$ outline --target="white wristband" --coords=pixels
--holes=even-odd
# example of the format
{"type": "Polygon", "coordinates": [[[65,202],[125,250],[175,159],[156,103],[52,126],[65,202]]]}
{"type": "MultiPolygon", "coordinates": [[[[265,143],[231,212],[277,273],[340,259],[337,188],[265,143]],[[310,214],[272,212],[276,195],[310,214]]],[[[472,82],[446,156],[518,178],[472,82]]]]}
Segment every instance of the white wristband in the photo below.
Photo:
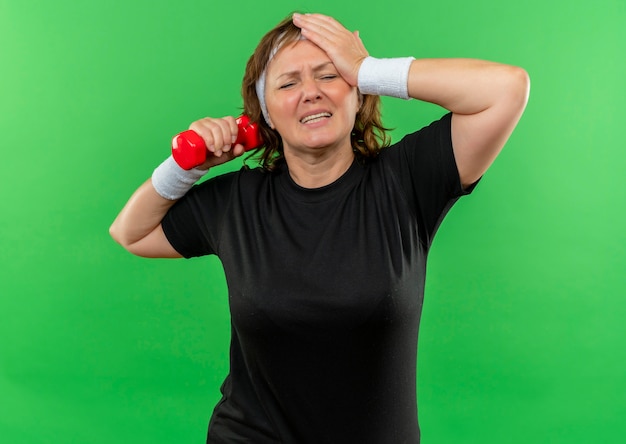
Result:
{"type": "Polygon", "coordinates": [[[189,170],[185,170],[176,163],[172,156],[170,156],[155,169],[152,175],[152,182],[153,186],[159,195],[169,200],[176,200],[185,195],[198,180],[209,171],[196,168],[189,170]]]}
{"type": "Polygon", "coordinates": [[[408,77],[411,64],[414,59],[413,57],[379,59],[369,56],[363,60],[359,69],[358,76],[358,87],[361,93],[365,94],[390,96],[405,99],[409,99],[408,90],[408,77]]]}

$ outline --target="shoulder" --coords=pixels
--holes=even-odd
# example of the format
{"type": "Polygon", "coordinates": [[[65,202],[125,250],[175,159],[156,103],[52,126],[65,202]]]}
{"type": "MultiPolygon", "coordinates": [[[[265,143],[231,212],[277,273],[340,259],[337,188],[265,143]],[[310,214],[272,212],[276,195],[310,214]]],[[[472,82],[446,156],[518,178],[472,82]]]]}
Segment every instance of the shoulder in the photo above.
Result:
{"type": "Polygon", "coordinates": [[[272,171],[268,171],[259,167],[248,167],[244,166],[237,170],[223,173],[209,178],[197,185],[186,195],[199,206],[214,205],[218,208],[224,209],[229,207],[232,203],[244,203],[248,205],[255,205],[255,202],[263,196],[276,189],[277,178],[282,174],[282,170],[272,171]]]}
{"type": "Polygon", "coordinates": [[[393,167],[403,165],[401,166],[425,167],[441,161],[448,162],[453,159],[453,153],[451,131],[451,113],[447,113],[439,119],[434,121],[420,129],[404,135],[401,139],[390,146],[381,150],[379,157],[383,162],[393,167]]]}
{"type": "Polygon", "coordinates": [[[409,186],[415,190],[440,190],[454,196],[464,194],[461,184],[453,147],[452,134],[452,112],[447,114],[416,131],[406,135],[398,142],[381,152],[381,157],[388,166],[396,175],[404,180],[404,187],[409,186]]]}
{"type": "Polygon", "coordinates": [[[206,191],[210,189],[218,189],[221,191],[243,183],[255,184],[266,180],[272,174],[258,167],[251,168],[246,166],[244,166],[237,170],[216,174],[207,178],[195,187],[206,191]]]}
{"type": "Polygon", "coordinates": [[[444,116],[417,130],[406,135],[397,143],[395,145],[402,148],[409,148],[415,146],[423,147],[440,146],[452,148],[451,126],[452,118],[452,113],[446,113],[444,116]]]}

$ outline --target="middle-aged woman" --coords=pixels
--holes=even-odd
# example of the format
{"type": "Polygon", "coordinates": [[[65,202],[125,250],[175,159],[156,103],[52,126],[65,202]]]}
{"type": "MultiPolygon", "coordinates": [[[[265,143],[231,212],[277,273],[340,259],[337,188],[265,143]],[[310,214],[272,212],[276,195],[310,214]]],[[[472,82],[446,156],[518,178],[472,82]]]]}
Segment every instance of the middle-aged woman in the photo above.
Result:
{"type": "Polygon", "coordinates": [[[417,337],[423,298],[427,254],[440,221],[460,195],[468,194],[497,156],[517,124],[527,102],[530,81],[524,69],[496,63],[466,59],[376,59],[369,56],[357,32],[350,32],[333,18],[317,14],[292,15],[265,35],[248,62],[242,88],[245,114],[260,124],[265,146],[259,150],[260,166],[222,174],[193,186],[207,170],[243,154],[243,146],[233,144],[238,131],[234,117],[200,119],[191,125],[213,154],[198,168],[185,172],[169,157],[133,195],[111,226],[112,237],[133,254],[148,257],[190,257],[214,254],[221,259],[227,281],[232,321],[230,371],[222,387],[223,397],[211,416],[207,443],[419,443],[416,392],[417,337]],[[379,115],[380,95],[432,102],[450,111],[440,118],[389,147],[379,115]]]}

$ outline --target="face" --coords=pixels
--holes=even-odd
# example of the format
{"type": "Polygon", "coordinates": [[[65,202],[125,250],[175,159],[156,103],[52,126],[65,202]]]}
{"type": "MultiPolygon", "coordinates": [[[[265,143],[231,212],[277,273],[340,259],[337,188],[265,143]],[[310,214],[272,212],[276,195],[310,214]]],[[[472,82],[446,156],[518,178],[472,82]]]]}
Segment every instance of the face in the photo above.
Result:
{"type": "Polygon", "coordinates": [[[268,111],[272,125],[282,137],[285,151],[302,151],[331,148],[352,150],[350,137],[355,121],[356,114],[360,105],[357,88],[349,85],[339,74],[327,54],[316,45],[307,40],[300,40],[293,44],[286,44],[271,61],[267,69],[265,96],[268,111]]]}

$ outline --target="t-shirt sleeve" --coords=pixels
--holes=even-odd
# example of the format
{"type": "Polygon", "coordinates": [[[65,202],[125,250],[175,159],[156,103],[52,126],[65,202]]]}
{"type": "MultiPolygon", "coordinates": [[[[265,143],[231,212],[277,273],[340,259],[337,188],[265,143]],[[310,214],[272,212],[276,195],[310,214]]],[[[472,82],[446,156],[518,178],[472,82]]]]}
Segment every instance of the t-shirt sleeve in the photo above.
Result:
{"type": "Polygon", "coordinates": [[[219,233],[225,213],[229,205],[233,183],[237,173],[229,173],[206,180],[195,186],[182,198],[172,206],[165,216],[161,223],[165,236],[176,251],[186,258],[215,254],[218,248],[219,233]]]}
{"type": "Polygon", "coordinates": [[[407,135],[399,142],[388,149],[388,155],[389,163],[396,173],[409,204],[415,211],[420,223],[421,237],[428,247],[431,244],[437,229],[446,214],[459,197],[471,193],[476,183],[466,189],[462,187],[453,151],[451,133],[451,112],[416,132],[407,135]]]}

